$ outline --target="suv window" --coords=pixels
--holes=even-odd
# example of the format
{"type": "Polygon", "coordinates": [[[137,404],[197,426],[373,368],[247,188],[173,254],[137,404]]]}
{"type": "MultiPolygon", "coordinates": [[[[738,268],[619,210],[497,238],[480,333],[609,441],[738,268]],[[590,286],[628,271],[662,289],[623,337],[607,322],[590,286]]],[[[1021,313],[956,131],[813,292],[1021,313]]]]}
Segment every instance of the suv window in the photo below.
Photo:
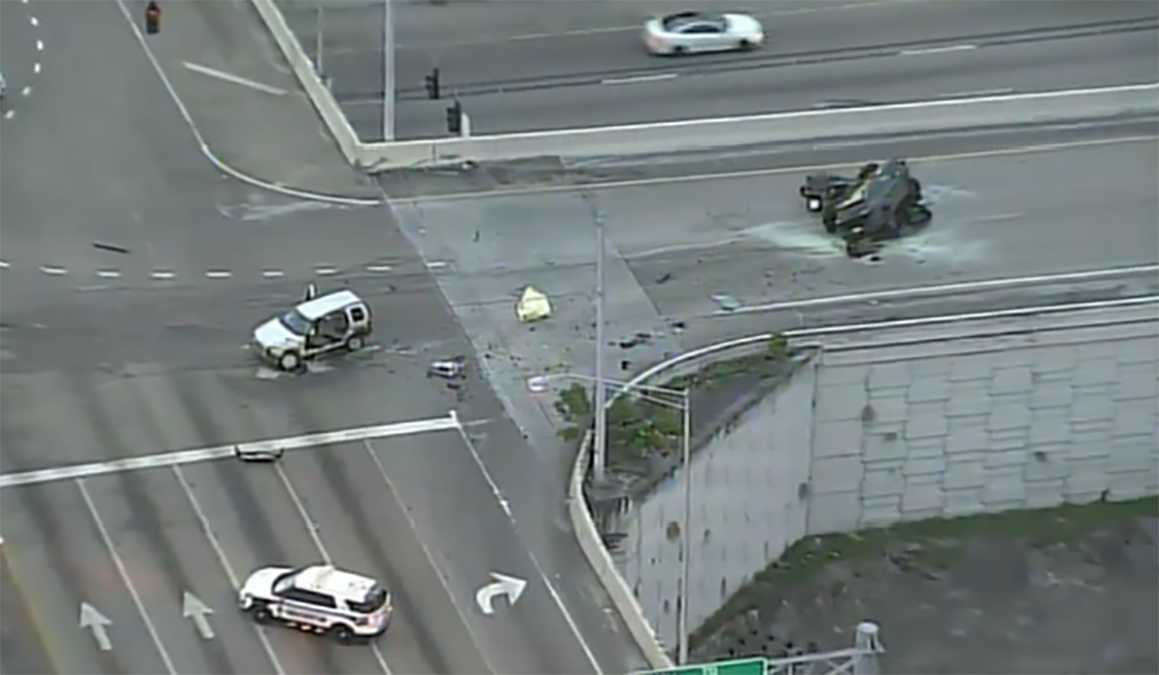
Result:
{"type": "Polygon", "coordinates": [[[360,307],[355,307],[350,310],[350,315],[352,320],[356,323],[362,323],[365,319],[365,314],[364,310],[360,307]]]}
{"type": "Polygon", "coordinates": [[[371,613],[383,608],[387,602],[388,594],[384,588],[375,585],[367,595],[363,601],[349,601],[347,604],[352,611],[365,614],[371,613]]]}
{"type": "Polygon", "coordinates": [[[287,590],[281,594],[284,599],[308,604],[321,607],[336,608],[336,602],[332,596],[327,595],[295,587],[287,590]]]}

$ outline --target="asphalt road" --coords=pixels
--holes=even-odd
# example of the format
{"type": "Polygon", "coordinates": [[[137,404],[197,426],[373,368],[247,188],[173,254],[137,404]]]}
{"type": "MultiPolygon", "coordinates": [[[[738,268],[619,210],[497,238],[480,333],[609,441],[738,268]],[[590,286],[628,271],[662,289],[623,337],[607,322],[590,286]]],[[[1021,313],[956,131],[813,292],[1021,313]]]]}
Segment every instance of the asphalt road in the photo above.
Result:
{"type": "MultiPolygon", "coordinates": [[[[41,58],[44,46],[37,19],[27,3],[13,2],[0,5],[0,64],[6,84],[5,98],[0,105],[0,116],[6,122],[11,120],[27,106],[43,69],[41,58]]],[[[6,130],[6,125],[0,130],[6,130]]]]}
{"type": "MultiPolygon", "coordinates": [[[[404,138],[445,135],[444,101],[427,101],[423,77],[439,66],[444,91],[460,96],[477,134],[759,113],[855,103],[914,100],[976,92],[1043,90],[1152,80],[1159,47],[1155,7],[1141,2],[1052,2],[1033,3],[855,2],[808,6],[800,3],[729,5],[730,10],[750,11],[765,20],[772,40],[767,48],[754,54],[668,59],[649,58],[639,46],[638,23],[658,8],[643,4],[585,3],[586,18],[580,23],[570,11],[536,10],[510,3],[449,4],[442,7],[394,3],[398,56],[396,71],[398,136],[404,138]]],[[[353,124],[367,138],[380,138],[383,76],[381,3],[347,3],[343,9],[327,9],[321,22],[323,69],[353,124]]],[[[318,14],[311,2],[282,2],[284,12],[307,52],[318,53],[318,14]]]]}
{"type": "MultiPolygon", "coordinates": [[[[589,164],[572,168],[508,165],[461,175],[457,198],[449,176],[397,176],[385,185],[388,192],[421,196],[418,201],[395,200],[395,213],[423,255],[451,262],[439,285],[478,350],[488,350],[492,382],[543,455],[551,454],[556,422],[545,415],[552,396],[536,399],[527,394],[527,378],[546,372],[590,372],[594,349],[592,300],[597,219],[604,219],[608,241],[606,329],[608,378],[624,378],[666,356],[713,341],[769,330],[772,318],[756,310],[767,303],[868,291],[1159,262],[1156,124],[1148,123],[963,136],[849,146],[785,148],[745,157],[707,153],[680,158],[644,158],[633,164],[589,164]],[[870,156],[908,155],[934,209],[934,222],[926,234],[887,248],[880,263],[849,260],[800,205],[796,187],[812,166],[842,164],[849,170],[870,156]],[[554,305],[554,318],[530,331],[509,318],[515,293],[528,284],[546,293],[554,305]],[[741,175],[691,178],[734,169],[741,175]],[[494,193],[470,196],[489,184],[494,193]],[[725,303],[743,311],[723,313],[725,303]]],[[[1154,289],[1154,284],[1133,285],[1140,293],[1154,289]]],[[[933,303],[925,311],[945,309],[933,303]]]]}
{"type": "Polygon", "coordinates": [[[426,267],[385,209],[324,207],[271,196],[224,178],[208,165],[116,3],[49,3],[35,6],[45,45],[43,77],[23,113],[5,121],[0,194],[4,208],[0,326],[3,474],[0,502],[6,623],[20,620],[27,636],[4,629],[0,671],[95,673],[222,672],[367,673],[532,673],[629,672],[642,666],[562,520],[563,464],[537,463],[484,382],[472,379],[461,398],[425,373],[429,360],[471,351],[426,267]],[[382,578],[396,593],[396,625],[376,646],[347,648],[282,629],[259,633],[235,612],[231,590],[256,565],[327,560],[382,578]],[[376,343],[367,353],[299,377],[272,378],[241,349],[255,323],[297,301],[306,283],[350,286],[366,296],[376,315],[376,343]],[[244,466],[230,459],[169,467],[161,453],[441,417],[454,408],[467,425],[466,437],[453,431],[299,450],[276,467],[244,466]],[[474,593],[495,571],[530,582],[518,603],[485,617],[474,604],[474,593]],[[147,469],[62,477],[57,468],[145,457],[147,469]],[[181,604],[187,591],[210,607],[213,638],[200,637],[181,604]],[[79,621],[84,602],[108,619],[109,651],[79,621]],[[14,485],[11,475],[40,470],[36,484],[14,485]],[[487,476],[503,485],[497,496],[487,476]]]}

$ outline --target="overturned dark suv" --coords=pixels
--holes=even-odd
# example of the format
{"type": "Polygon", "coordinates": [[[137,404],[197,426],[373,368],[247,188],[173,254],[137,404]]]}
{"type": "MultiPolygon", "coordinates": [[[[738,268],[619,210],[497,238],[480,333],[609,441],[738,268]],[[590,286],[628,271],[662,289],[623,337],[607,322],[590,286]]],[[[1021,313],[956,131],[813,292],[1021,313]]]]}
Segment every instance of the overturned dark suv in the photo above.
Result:
{"type": "Polygon", "coordinates": [[[821,214],[822,222],[827,232],[840,236],[844,241],[847,255],[858,258],[880,251],[884,243],[917,231],[929,223],[933,212],[923,203],[920,183],[912,177],[905,161],[901,159],[890,159],[882,162],[871,162],[864,165],[855,178],[820,172],[809,176],[799,190],[808,211],[821,214]]]}

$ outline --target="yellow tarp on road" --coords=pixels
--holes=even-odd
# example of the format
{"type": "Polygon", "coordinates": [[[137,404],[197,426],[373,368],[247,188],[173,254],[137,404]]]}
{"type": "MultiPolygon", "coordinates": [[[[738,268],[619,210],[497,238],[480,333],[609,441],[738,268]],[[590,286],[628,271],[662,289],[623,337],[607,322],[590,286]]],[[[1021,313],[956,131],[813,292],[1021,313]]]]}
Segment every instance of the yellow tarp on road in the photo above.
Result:
{"type": "Polygon", "coordinates": [[[533,322],[547,318],[551,315],[551,309],[550,302],[545,294],[531,286],[527,286],[516,305],[515,310],[518,320],[523,323],[533,322]]]}

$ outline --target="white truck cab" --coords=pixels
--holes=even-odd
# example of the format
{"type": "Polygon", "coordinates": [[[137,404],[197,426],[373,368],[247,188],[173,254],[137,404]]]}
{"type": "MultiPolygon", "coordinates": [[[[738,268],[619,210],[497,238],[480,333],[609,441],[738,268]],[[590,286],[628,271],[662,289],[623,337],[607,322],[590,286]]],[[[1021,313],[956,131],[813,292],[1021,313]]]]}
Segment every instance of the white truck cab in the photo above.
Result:
{"type": "Polygon", "coordinates": [[[256,570],[248,577],[239,592],[239,607],[259,623],[281,623],[308,632],[331,635],[340,642],[349,643],[383,634],[389,626],[393,610],[391,594],[385,587],[371,578],[337,569],[330,565],[314,565],[299,568],[269,567],[256,570]]]}
{"type": "Polygon", "coordinates": [[[368,305],[352,290],[342,290],[319,296],[311,284],[303,301],[282,315],[268,319],[253,330],[252,345],[261,358],[286,371],[297,371],[306,361],[337,350],[356,351],[362,349],[372,330],[371,314],[368,305]]]}

